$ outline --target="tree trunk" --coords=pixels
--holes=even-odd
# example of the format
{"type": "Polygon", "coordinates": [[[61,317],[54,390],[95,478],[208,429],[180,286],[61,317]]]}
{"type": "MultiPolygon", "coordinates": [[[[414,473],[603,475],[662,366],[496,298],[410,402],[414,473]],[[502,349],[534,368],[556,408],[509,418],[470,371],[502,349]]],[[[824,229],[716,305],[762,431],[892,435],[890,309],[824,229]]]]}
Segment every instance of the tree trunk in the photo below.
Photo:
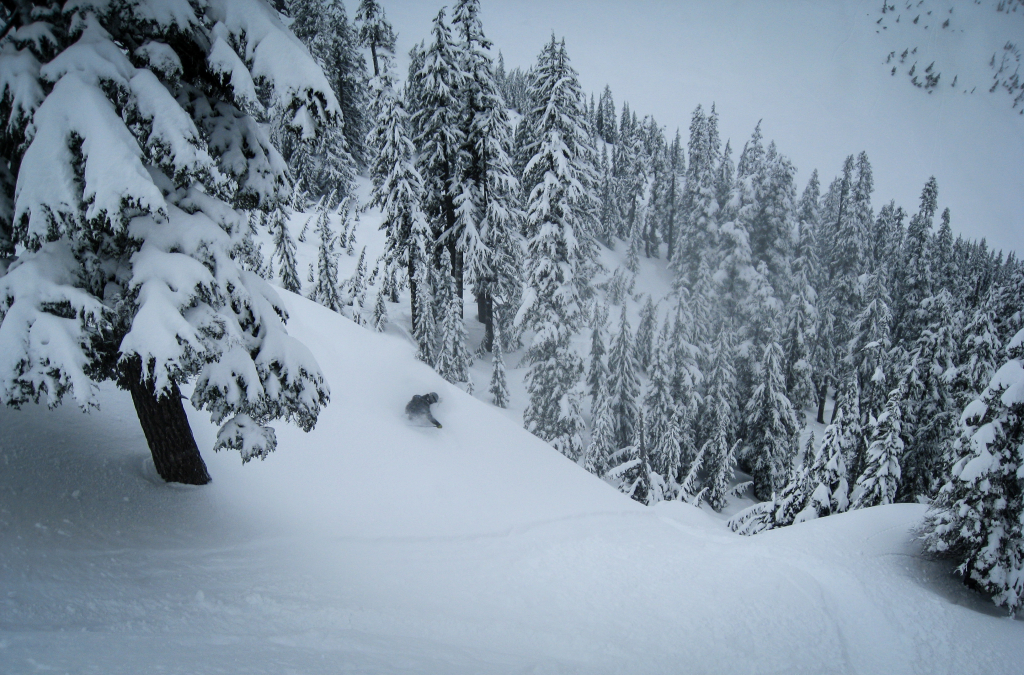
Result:
{"type": "Polygon", "coordinates": [[[826,403],[828,386],[827,383],[821,386],[818,391],[818,401],[817,422],[824,425],[824,414],[826,403]]]}
{"type": "Polygon", "coordinates": [[[375,42],[371,42],[370,46],[374,70],[374,77],[379,77],[380,73],[379,72],[378,59],[375,42]]]}
{"type": "Polygon", "coordinates": [[[141,363],[133,360],[127,367],[126,377],[138,417],[151,451],[156,470],[165,481],[196,485],[208,484],[211,479],[194,439],[185,413],[177,384],[173,383],[170,395],[157,396],[151,383],[142,382],[141,363]]]}
{"type": "Polygon", "coordinates": [[[418,319],[418,297],[417,299],[418,286],[415,275],[415,267],[413,251],[409,251],[408,261],[407,265],[409,286],[410,290],[410,303],[411,323],[414,336],[418,319]]]}
{"type": "Polygon", "coordinates": [[[486,291],[481,291],[476,294],[477,308],[477,320],[485,325],[485,332],[482,345],[485,351],[491,352],[493,343],[493,312],[492,299],[490,293],[486,291]]]}

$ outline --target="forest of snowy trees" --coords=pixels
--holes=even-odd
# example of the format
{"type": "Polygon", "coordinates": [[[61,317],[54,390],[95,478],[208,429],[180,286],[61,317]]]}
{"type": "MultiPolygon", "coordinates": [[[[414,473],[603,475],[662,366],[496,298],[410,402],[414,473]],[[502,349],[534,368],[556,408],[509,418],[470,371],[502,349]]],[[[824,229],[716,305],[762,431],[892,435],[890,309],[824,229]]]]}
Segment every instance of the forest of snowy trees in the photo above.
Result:
{"type": "Polygon", "coordinates": [[[342,2],[327,0],[128,2],[34,3],[4,0],[7,18],[0,62],[0,401],[16,407],[29,402],[93,404],[97,382],[109,380],[130,391],[160,474],[168,481],[203,483],[209,479],[182,408],[179,386],[194,382],[191,404],[221,426],[216,446],[240,450],[244,460],[266,456],[277,444],[270,421],[283,419],[311,429],[330,393],[314,359],[285,329],[287,315],[269,279],[377,331],[385,330],[391,304],[408,302],[416,354],[446,379],[505,408],[511,402],[503,355],[521,351],[528,401],[522,402],[524,426],[569,458],[645,504],[677,499],[721,510],[743,470],[759,503],[733,516],[729,526],[744,535],[880,503],[930,501],[933,507],[922,531],[929,550],[956,557],[965,580],[1014,612],[1024,604],[1024,269],[1016,256],[953,235],[951,212],[938,212],[939,185],[929,179],[917,204],[873,206],[873,171],[866,153],[847,156],[838,175],[797,186],[795,165],[756,127],[738,152],[720,138],[715,104],[696,106],[685,134],[615,101],[609,86],[597,95],[584,93],[564,42],[552,35],[530,67],[508,70],[483,31],[479,0],[459,0],[435,17],[428,40],[413,46],[404,78],[395,70],[396,35],[380,2],[361,0],[350,19],[342,2]],[[386,248],[376,261],[361,253],[354,276],[339,279],[338,254],[356,252],[355,227],[367,205],[380,210],[386,248]],[[671,270],[673,290],[661,299],[636,291],[642,257],[671,270]],[[291,212],[311,214],[299,238],[316,238],[317,265],[298,270],[291,212]],[[494,364],[486,392],[469,375],[474,355],[494,364]],[[601,269],[601,247],[626,251],[622,268],[601,269]],[[809,415],[825,426],[822,438],[798,442],[809,415]],[[354,184],[362,177],[373,185],[368,205],[359,204],[354,184]],[[467,320],[484,324],[482,344],[468,345],[467,320]],[[626,301],[642,304],[638,325],[630,325],[626,301]],[[274,248],[266,253],[256,239],[264,232],[274,248]]]}

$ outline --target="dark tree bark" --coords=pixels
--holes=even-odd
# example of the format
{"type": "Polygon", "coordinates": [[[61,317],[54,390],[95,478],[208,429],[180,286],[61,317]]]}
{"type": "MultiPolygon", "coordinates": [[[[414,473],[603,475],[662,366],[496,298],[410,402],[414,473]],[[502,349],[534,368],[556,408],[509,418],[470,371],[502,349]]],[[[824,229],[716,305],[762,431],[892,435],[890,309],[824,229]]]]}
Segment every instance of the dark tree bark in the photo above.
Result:
{"type": "Polygon", "coordinates": [[[828,385],[824,383],[818,390],[818,401],[817,422],[824,425],[824,413],[826,404],[828,385]]]}
{"type": "Polygon", "coordinates": [[[486,291],[481,291],[476,294],[477,310],[477,320],[485,325],[485,332],[482,344],[485,351],[491,352],[493,343],[493,302],[490,293],[486,291]]]}
{"type": "Polygon", "coordinates": [[[190,428],[177,384],[173,382],[171,394],[158,397],[152,384],[143,382],[141,365],[136,359],[127,365],[125,376],[139,420],[149,445],[157,472],[165,481],[196,485],[208,484],[211,479],[197,446],[190,428]]]}
{"type": "Polygon", "coordinates": [[[419,310],[417,297],[418,289],[418,285],[415,275],[415,267],[413,251],[409,251],[407,266],[409,286],[410,290],[410,300],[411,322],[413,333],[415,333],[419,315],[419,310]]]}

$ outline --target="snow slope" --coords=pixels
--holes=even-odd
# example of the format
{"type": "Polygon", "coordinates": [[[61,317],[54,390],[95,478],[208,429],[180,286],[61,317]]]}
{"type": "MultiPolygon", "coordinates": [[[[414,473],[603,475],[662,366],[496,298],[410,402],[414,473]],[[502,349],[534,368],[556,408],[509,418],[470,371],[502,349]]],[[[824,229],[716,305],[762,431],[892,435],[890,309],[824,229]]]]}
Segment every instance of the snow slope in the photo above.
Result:
{"type": "MultiPolygon", "coordinates": [[[[201,489],[161,484],[154,472],[127,393],[103,389],[103,412],[85,415],[70,407],[0,412],[0,673],[678,673],[1015,673],[1024,657],[1024,621],[1011,621],[948,574],[948,564],[922,559],[910,530],[924,513],[920,506],[898,505],[845,514],[749,538],[732,535],[717,519],[683,503],[663,503],[650,510],[625,498],[520,429],[520,423],[439,380],[398,336],[378,336],[301,298],[286,294],[291,331],[310,346],[333,387],[332,401],[313,434],[279,426],[280,449],[264,462],[242,466],[234,453],[205,455],[215,482],[201,489]],[[410,395],[438,391],[442,430],[409,425],[400,412],[410,395]]],[[[212,446],[214,428],[198,416],[191,418],[201,448],[212,446]]]]}

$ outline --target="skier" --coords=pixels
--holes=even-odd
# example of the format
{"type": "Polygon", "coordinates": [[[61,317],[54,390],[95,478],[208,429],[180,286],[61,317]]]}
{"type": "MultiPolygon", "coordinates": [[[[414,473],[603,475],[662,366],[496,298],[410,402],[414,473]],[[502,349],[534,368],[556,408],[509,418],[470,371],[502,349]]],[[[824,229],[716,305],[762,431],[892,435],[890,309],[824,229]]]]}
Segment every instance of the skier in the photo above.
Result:
{"type": "Polygon", "coordinates": [[[438,402],[439,398],[436,393],[431,392],[425,395],[414,395],[411,400],[407,405],[405,411],[408,417],[412,420],[425,420],[437,428],[442,428],[441,423],[436,420],[433,416],[430,409],[431,404],[438,402]]]}

